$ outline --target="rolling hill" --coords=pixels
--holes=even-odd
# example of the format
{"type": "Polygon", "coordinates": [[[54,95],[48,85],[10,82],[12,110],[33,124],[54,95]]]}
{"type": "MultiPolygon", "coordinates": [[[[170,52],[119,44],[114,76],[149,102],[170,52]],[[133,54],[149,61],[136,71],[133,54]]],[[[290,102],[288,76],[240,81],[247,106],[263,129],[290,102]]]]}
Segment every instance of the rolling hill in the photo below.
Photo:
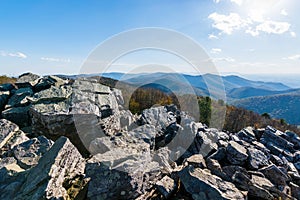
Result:
{"type": "Polygon", "coordinates": [[[266,96],[261,96],[246,98],[234,101],[231,103],[235,106],[240,107],[260,113],[260,114],[265,113],[269,113],[271,117],[273,117],[279,119],[285,119],[289,124],[293,124],[297,125],[300,124],[300,94],[299,90],[294,92],[287,93],[285,94],[281,94],[266,96]]]}

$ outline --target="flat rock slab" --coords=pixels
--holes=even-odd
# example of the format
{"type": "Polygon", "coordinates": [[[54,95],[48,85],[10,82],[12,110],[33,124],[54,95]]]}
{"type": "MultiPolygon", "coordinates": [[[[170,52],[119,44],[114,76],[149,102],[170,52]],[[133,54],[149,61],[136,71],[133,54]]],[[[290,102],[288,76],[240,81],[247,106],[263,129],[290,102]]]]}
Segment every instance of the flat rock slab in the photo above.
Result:
{"type": "Polygon", "coordinates": [[[27,107],[14,107],[7,109],[2,112],[2,117],[8,120],[13,122],[19,126],[20,128],[27,127],[31,125],[31,120],[29,116],[29,112],[30,106],[25,106],[27,107]]]}
{"type": "Polygon", "coordinates": [[[247,163],[250,169],[256,169],[256,170],[264,166],[267,166],[269,164],[269,160],[267,156],[261,151],[254,148],[248,148],[247,151],[248,155],[249,155],[247,163]]]}
{"type": "Polygon", "coordinates": [[[166,176],[161,179],[161,180],[156,183],[156,186],[159,192],[167,199],[171,196],[173,192],[177,189],[177,185],[175,181],[171,178],[168,176],[166,176]]]}
{"type": "Polygon", "coordinates": [[[260,169],[259,171],[263,173],[267,179],[268,178],[273,184],[278,185],[286,185],[286,181],[290,180],[289,179],[289,177],[276,166],[277,165],[272,164],[268,166],[260,169]]]}
{"type": "Polygon", "coordinates": [[[9,140],[19,129],[19,127],[15,124],[5,119],[0,119],[0,148],[2,148],[9,140]]]}
{"type": "Polygon", "coordinates": [[[77,177],[83,177],[85,166],[85,161],[82,157],[79,152],[71,142],[65,137],[60,137],[55,143],[49,151],[40,159],[38,164],[28,172],[27,176],[25,181],[19,189],[14,199],[21,199],[25,200],[38,199],[69,199],[70,195],[64,186],[64,181],[68,179],[74,179],[77,177]]]}
{"type": "Polygon", "coordinates": [[[38,164],[39,159],[50,149],[53,144],[54,143],[50,140],[43,136],[39,136],[38,138],[34,138],[20,144],[14,147],[13,152],[14,155],[17,160],[19,165],[24,169],[27,169],[32,167],[38,164]]]}
{"type": "Polygon", "coordinates": [[[190,166],[185,168],[178,173],[179,177],[185,188],[187,192],[192,195],[193,199],[214,200],[218,199],[229,200],[233,199],[238,200],[242,200],[246,199],[244,195],[237,189],[235,185],[229,182],[224,181],[220,178],[214,175],[210,174],[207,170],[203,170],[199,168],[194,168],[190,166]]]}
{"type": "Polygon", "coordinates": [[[230,163],[234,165],[243,165],[248,157],[247,152],[247,150],[241,145],[236,142],[232,141],[230,141],[227,147],[227,158],[230,163]]]}

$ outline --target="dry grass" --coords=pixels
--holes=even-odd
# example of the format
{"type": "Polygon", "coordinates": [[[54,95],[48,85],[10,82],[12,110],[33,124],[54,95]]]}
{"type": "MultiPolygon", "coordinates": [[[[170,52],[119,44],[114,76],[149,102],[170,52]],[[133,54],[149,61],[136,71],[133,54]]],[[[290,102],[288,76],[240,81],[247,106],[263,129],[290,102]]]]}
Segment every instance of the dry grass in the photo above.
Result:
{"type": "Polygon", "coordinates": [[[3,75],[1,76],[0,77],[0,84],[11,83],[15,83],[16,82],[16,78],[6,77],[8,76],[3,75]]]}

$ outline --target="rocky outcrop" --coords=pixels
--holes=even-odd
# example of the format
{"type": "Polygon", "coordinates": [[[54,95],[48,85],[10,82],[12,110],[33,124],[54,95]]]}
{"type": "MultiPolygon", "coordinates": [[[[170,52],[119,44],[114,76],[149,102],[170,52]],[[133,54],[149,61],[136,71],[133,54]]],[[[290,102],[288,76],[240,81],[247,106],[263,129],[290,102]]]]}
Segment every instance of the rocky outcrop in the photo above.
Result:
{"type": "Polygon", "coordinates": [[[234,141],[230,141],[226,150],[227,150],[227,158],[230,163],[234,165],[243,165],[248,157],[247,152],[247,151],[244,147],[240,145],[236,142],[234,141]]]}
{"type": "Polygon", "coordinates": [[[109,151],[103,154],[98,154],[87,163],[86,170],[86,174],[90,179],[87,196],[91,199],[134,199],[141,195],[151,188],[156,181],[160,178],[160,171],[161,169],[158,163],[152,160],[149,153],[142,155],[134,154],[134,152],[129,152],[123,149],[114,149],[113,151],[109,151]]]}
{"type": "MultiPolygon", "coordinates": [[[[11,176],[6,172],[7,176],[1,179],[6,183],[0,185],[2,189],[0,196],[3,200],[9,197],[12,199],[68,199],[74,199],[80,192],[87,182],[84,177],[85,162],[78,151],[66,137],[62,137],[57,140],[50,150],[40,159],[38,164],[33,168],[27,171],[18,174],[17,177],[11,176]],[[75,182],[80,182],[78,190],[78,192],[74,192],[73,188],[69,185],[65,185],[67,180],[72,180],[75,182]]],[[[5,174],[5,171],[1,172],[5,174]]]]}
{"type": "Polygon", "coordinates": [[[156,183],[156,186],[159,192],[163,195],[165,199],[167,199],[176,191],[177,185],[175,181],[171,178],[168,176],[166,176],[161,179],[161,180],[156,183]]]}
{"type": "Polygon", "coordinates": [[[28,106],[24,106],[26,107],[17,107],[9,108],[3,111],[2,113],[2,117],[11,121],[15,123],[22,128],[27,127],[31,125],[31,120],[29,115],[29,111],[30,107],[28,106]]]}
{"type": "Polygon", "coordinates": [[[5,119],[0,119],[0,152],[2,156],[12,149],[17,145],[30,139],[21,131],[17,125],[5,119]]]}
{"type": "Polygon", "coordinates": [[[192,167],[187,167],[179,172],[179,177],[183,184],[186,190],[192,195],[193,199],[204,199],[202,200],[211,199],[224,199],[229,200],[233,199],[242,200],[246,198],[243,193],[238,190],[233,183],[227,182],[205,170],[197,168],[195,169],[192,167]]]}
{"type": "Polygon", "coordinates": [[[16,85],[20,88],[30,88],[34,86],[36,82],[36,80],[40,78],[40,76],[29,72],[30,73],[25,73],[19,76],[16,82],[16,85]]]}
{"type": "Polygon", "coordinates": [[[7,120],[3,119],[1,119],[0,122],[0,148],[2,148],[9,140],[19,129],[19,128],[16,124],[12,123],[7,120]]]}
{"type": "Polygon", "coordinates": [[[64,187],[64,181],[67,179],[75,179],[78,177],[83,176],[85,165],[84,159],[83,159],[78,151],[67,138],[63,137],[57,140],[50,150],[41,158],[37,166],[30,170],[23,185],[21,186],[16,198],[28,199],[32,199],[34,198],[39,199],[43,197],[47,199],[60,198],[67,199],[69,195],[67,188],[64,187]]]}
{"type": "Polygon", "coordinates": [[[158,106],[144,110],[140,115],[134,115],[122,105],[124,101],[121,91],[101,84],[96,79],[84,78],[73,80],[51,76],[40,77],[30,73],[19,76],[16,85],[7,84],[0,86],[0,110],[3,109],[0,122],[0,199],[7,199],[150,199],[293,199],[300,199],[300,137],[291,131],[282,132],[271,127],[257,130],[251,127],[246,127],[236,133],[223,132],[203,125],[173,105],[165,106],[158,106]]]}
{"type": "Polygon", "coordinates": [[[24,169],[27,169],[32,167],[38,164],[39,159],[50,149],[53,143],[52,141],[43,136],[39,136],[39,137],[31,139],[16,146],[12,149],[12,152],[14,156],[17,160],[18,165],[24,169]]]}
{"type": "Polygon", "coordinates": [[[8,101],[10,94],[11,94],[10,91],[0,91],[0,112],[2,112],[4,108],[8,101]]]}

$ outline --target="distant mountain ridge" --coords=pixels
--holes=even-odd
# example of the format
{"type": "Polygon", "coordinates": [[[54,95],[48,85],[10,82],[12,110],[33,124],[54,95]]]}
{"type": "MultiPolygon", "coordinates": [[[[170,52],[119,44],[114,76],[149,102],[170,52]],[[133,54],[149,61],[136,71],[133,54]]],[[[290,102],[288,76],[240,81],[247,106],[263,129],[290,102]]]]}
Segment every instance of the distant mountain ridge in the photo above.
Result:
{"type": "Polygon", "coordinates": [[[246,98],[237,100],[232,102],[233,105],[238,107],[242,107],[256,112],[261,114],[264,113],[269,113],[271,117],[274,117],[280,119],[284,119],[290,124],[300,125],[300,117],[299,113],[300,109],[300,94],[299,90],[295,90],[288,93],[282,94],[277,94],[266,96],[259,96],[246,98]]]}
{"type": "Polygon", "coordinates": [[[205,95],[209,95],[209,91],[208,88],[210,87],[214,89],[225,89],[226,94],[229,99],[233,98],[235,99],[239,99],[246,94],[238,94],[246,89],[252,90],[252,96],[257,96],[269,94],[276,94],[285,93],[291,89],[291,88],[281,83],[277,82],[270,82],[256,81],[250,80],[234,75],[224,76],[220,76],[212,74],[207,74],[195,76],[185,74],[161,73],[157,73],[152,73],[134,74],[112,73],[106,73],[102,74],[102,76],[119,80],[132,84],[137,84],[141,85],[147,80],[159,80],[161,83],[164,80],[169,82],[172,81],[172,77],[181,77],[177,81],[181,79],[189,83],[194,89],[196,93],[200,93],[205,95]],[[219,80],[222,82],[217,82],[214,80],[219,80]],[[263,89],[265,92],[261,92],[263,89]]]}
{"type": "MultiPolygon", "coordinates": [[[[162,91],[163,92],[168,93],[171,91],[179,91],[182,93],[190,93],[192,92],[199,96],[209,96],[218,100],[218,95],[225,92],[227,103],[235,106],[240,107],[260,113],[268,113],[273,117],[278,119],[282,118],[291,124],[300,124],[300,115],[298,114],[300,111],[300,89],[291,88],[284,84],[277,82],[270,82],[249,80],[245,78],[234,75],[222,76],[211,74],[207,74],[196,76],[184,74],[166,73],[152,73],[132,74],[114,73],[105,73],[100,75],[102,76],[118,80],[121,80],[126,83],[143,87],[151,87],[162,91]],[[168,89],[161,86],[167,86],[168,89]]],[[[99,76],[100,74],[95,74],[91,75],[78,75],[74,77],[83,76],[99,76]]]]}

